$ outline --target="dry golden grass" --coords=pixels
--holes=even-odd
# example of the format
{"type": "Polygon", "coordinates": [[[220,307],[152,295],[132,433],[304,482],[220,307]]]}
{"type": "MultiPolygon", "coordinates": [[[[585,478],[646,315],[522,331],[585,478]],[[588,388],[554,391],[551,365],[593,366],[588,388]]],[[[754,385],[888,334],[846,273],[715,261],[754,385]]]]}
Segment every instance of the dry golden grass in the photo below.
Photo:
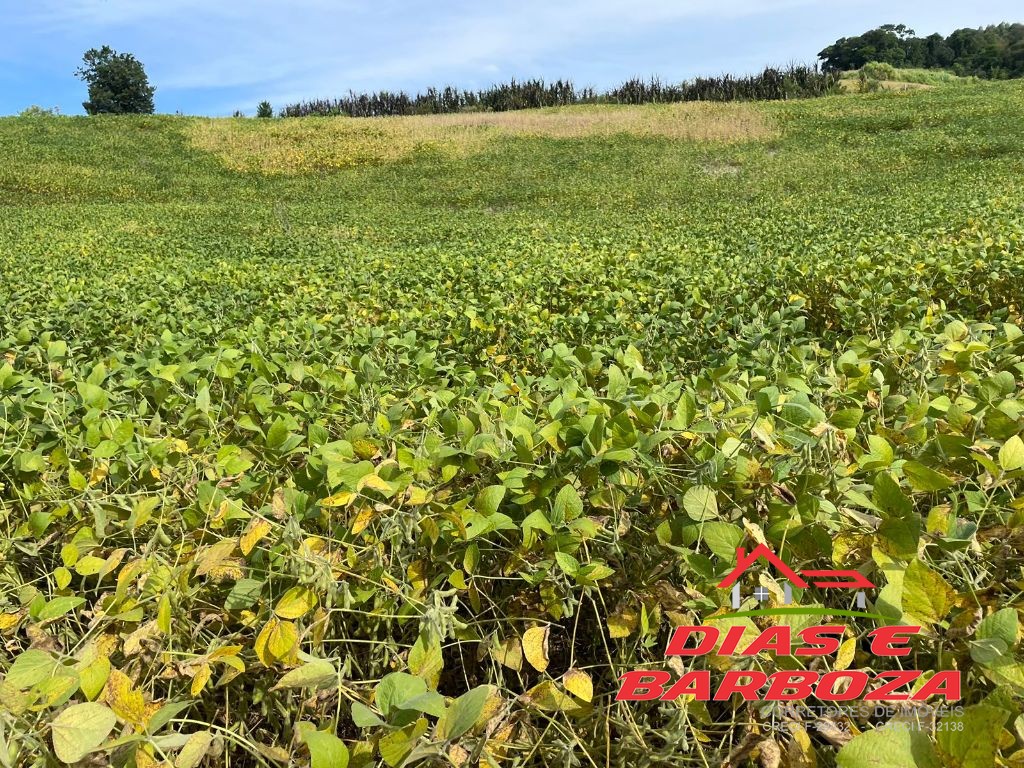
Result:
{"type": "Polygon", "coordinates": [[[496,113],[473,113],[411,118],[415,121],[451,129],[472,128],[493,128],[499,132],[514,135],[531,135],[555,138],[575,138],[624,134],[654,136],[693,141],[741,141],[764,137],[771,132],[760,111],[750,104],[712,104],[707,102],[664,105],[626,106],[592,106],[496,113]]]}
{"type": "MultiPolygon", "coordinates": [[[[891,80],[872,80],[878,90],[885,91],[901,91],[930,90],[936,87],[933,85],[920,83],[891,80]]],[[[839,82],[841,90],[845,93],[856,93],[860,92],[860,84],[856,77],[844,77],[839,82]]]]}
{"type": "Polygon", "coordinates": [[[398,160],[418,152],[433,151],[460,157],[480,152],[490,141],[503,136],[530,136],[565,139],[624,134],[665,138],[683,141],[731,143],[771,137],[776,132],[755,105],[688,103],[668,105],[628,106],[587,106],[499,113],[473,113],[395,118],[354,119],[345,117],[266,120],[211,119],[194,121],[189,127],[190,139],[198,149],[214,153],[230,169],[270,174],[295,173],[398,160]]]}

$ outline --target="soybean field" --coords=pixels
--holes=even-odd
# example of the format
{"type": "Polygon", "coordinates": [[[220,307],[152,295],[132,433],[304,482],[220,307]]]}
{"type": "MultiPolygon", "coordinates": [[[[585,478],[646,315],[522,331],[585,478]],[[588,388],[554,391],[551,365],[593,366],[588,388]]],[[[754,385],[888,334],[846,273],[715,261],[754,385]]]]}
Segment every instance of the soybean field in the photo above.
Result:
{"type": "MultiPolygon", "coordinates": [[[[1024,84],[970,80],[778,102],[605,105],[392,118],[212,119],[165,116],[0,118],[0,766],[232,766],[715,766],[991,768],[1024,764],[1024,675],[1019,612],[1024,592],[1024,84]],[[847,628],[841,652],[815,661],[817,671],[909,669],[962,672],[962,713],[918,719],[915,731],[883,725],[914,720],[916,701],[883,718],[731,698],[615,701],[621,674],[633,670],[784,670],[809,666],[800,656],[665,658],[672,629],[732,612],[722,577],[758,543],[800,568],[858,570],[874,582],[864,615],[831,618],[847,628]],[[906,659],[875,658],[860,640],[882,623],[922,627],[906,659]]],[[[721,618],[752,633],[787,621],[795,630],[822,617],[721,618]]],[[[814,586],[797,594],[800,605],[851,609],[814,586]]],[[[763,573],[759,585],[781,606],[782,583],[763,573]]]]}

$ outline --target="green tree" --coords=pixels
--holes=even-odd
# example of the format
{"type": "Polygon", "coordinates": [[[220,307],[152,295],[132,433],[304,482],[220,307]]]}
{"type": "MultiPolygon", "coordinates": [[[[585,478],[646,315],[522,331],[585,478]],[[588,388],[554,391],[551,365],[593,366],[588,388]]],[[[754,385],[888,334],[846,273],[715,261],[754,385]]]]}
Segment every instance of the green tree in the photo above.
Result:
{"type": "Polygon", "coordinates": [[[1024,77],[1024,23],[1004,23],[975,29],[967,28],[955,30],[947,38],[935,33],[924,38],[915,37],[915,31],[901,24],[887,24],[854,37],[839,39],[818,54],[826,71],[859,69],[869,62],[879,62],[901,67],[951,68],[958,74],[989,78],[1024,77]]]}
{"type": "Polygon", "coordinates": [[[272,106],[269,101],[264,100],[257,105],[256,117],[261,118],[273,118],[273,111],[272,106]]]}
{"type": "Polygon", "coordinates": [[[142,64],[130,53],[121,54],[106,45],[98,49],[91,49],[83,55],[83,64],[75,74],[88,85],[89,100],[82,104],[89,115],[99,114],[154,113],[154,88],[150,85],[142,64]]]}

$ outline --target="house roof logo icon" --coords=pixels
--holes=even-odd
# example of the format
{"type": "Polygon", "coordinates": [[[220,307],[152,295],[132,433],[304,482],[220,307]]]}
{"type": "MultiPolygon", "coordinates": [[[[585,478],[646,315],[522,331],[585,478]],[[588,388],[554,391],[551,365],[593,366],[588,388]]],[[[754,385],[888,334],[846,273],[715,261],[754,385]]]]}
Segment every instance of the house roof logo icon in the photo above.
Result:
{"type": "MultiPolygon", "coordinates": [[[[748,555],[744,547],[737,547],[737,564],[722,580],[717,587],[724,589],[732,587],[732,608],[738,610],[740,605],[740,578],[759,560],[763,559],[785,578],[784,593],[784,605],[792,605],[792,587],[805,589],[812,585],[821,588],[855,590],[857,607],[863,609],[867,603],[863,589],[872,589],[876,586],[862,574],[854,570],[794,570],[764,544],[758,544],[748,555]]],[[[767,589],[759,591],[755,589],[755,597],[759,600],[767,600],[767,589]]]]}

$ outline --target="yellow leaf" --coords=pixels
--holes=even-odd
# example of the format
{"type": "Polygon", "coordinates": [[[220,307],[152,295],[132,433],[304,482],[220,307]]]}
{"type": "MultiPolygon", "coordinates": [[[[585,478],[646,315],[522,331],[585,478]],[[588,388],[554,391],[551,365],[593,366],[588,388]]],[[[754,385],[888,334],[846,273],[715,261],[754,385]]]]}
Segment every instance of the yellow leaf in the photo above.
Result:
{"type": "Polygon", "coordinates": [[[309,634],[310,642],[314,649],[318,650],[322,650],[323,643],[327,632],[330,614],[319,606],[310,620],[310,630],[309,634]]]}
{"type": "Polygon", "coordinates": [[[209,664],[203,663],[197,670],[192,680],[190,692],[193,697],[198,696],[203,689],[210,678],[213,670],[209,664]]]}
{"type": "Polygon", "coordinates": [[[265,745],[255,741],[254,745],[259,752],[265,757],[274,762],[284,764],[288,764],[291,758],[288,751],[279,746],[273,745],[265,745]]]}
{"type": "Polygon", "coordinates": [[[522,641],[523,651],[528,662],[536,669],[542,672],[546,670],[549,664],[548,649],[549,626],[533,627],[525,632],[522,641]]]}
{"type": "Polygon", "coordinates": [[[450,584],[459,590],[464,590],[468,588],[467,581],[466,583],[465,575],[461,569],[456,569],[449,575],[448,580],[450,584]]]}
{"type": "Polygon", "coordinates": [[[328,548],[328,542],[321,538],[311,536],[303,540],[302,546],[309,554],[324,557],[324,553],[328,548]]]}
{"type": "Polygon", "coordinates": [[[922,623],[929,626],[941,620],[950,610],[956,597],[956,592],[939,573],[930,568],[921,560],[916,558],[909,563],[904,574],[902,605],[904,616],[909,616],[922,623]]]}
{"type": "Polygon", "coordinates": [[[297,657],[298,643],[298,635],[295,625],[291,622],[272,617],[262,629],[255,642],[255,652],[264,666],[269,667],[278,661],[293,663],[297,657]]]}
{"type": "Polygon", "coordinates": [[[232,505],[230,501],[226,499],[219,505],[217,512],[210,518],[210,527],[217,529],[223,528],[228,516],[232,509],[232,505]]]}
{"type": "Polygon", "coordinates": [[[209,574],[210,578],[215,581],[236,581],[244,577],[245,573],[240,560],[236,558],[232,558],[220,564],[211,570],[209,574]]]}
{"type": "Polygon", "coordinates": [[[834,669],[839,671],[848,669],[854,658],[856,649],[856,637],[850,637],[843,641],[837,654],[834,669]]]}
{"type": "Polygon", "coordinates": [[[243,660],[239,656],[229,655],[218,659],[225,665],[238,673],[242,673],[246,671],[246,666],[243,660]]]}
{"type": "Polygon", "coordinates": [[[593,683],[589,675],[581,670],[573,668],[566,671],[563,677],[563,685],[570,693],[587,702],[591,702],[593,698],[593,683]]]}
{"type": "Polygon", "coordinates": [[[115,633],[109,633],[100,636],[96,640],[96,651],[98,655],[108,657],[114,654],[120,645],[120,639],[115,633]]]}
{"type": "Polygon", "coordinates": [[[492,691],[485,702],[480,714],[475,723],[475,727],[482,727],[494,718],[498,716],[505,708],[505,700],[495,687],[491,687],[492,691]]]}
{"type": "Polygon", "coordinates": [[[213,735],[208,730],[203,730],[192,733],[175,759],[175,768],[197,768],[205,757],[213,741],[213,735]]]}
{"type": "Polygon", "coordinates": [[[243,650],[243,646],[239,645],[229,645],[227,646],[223,646],[209,654],[209,659],[212,660],[224,659],[226,657],[233,657],[243,650]]]}
{"type": "Polygon", "coordinates": [[[414,592],[418,593],[426,588],[428,582],[427,577],[428,563],[424,560],[418,560],[411,562],[407,569],[407,576],[409,584],[413,587],[414,592]]]}
{"type": "Polygon", "coordinates": [[[371,507],[367,506],[360,509],[357,513],[352,525],[351,531],[353,535],[357,535],[365,529],[374,518],[374,512],[371,507]]]}
{"type": "Polygon", "coordinates": [[[146,562],[140,559],[137,559],[130,562],[121,569],[117,577],[117,594],[119,599],[125,595],[132,584],[146,567],[146,562]]]}
{"type": "Polygon", "coordinates": [[[425,504],[430,501],[430,495],[428,491],[417,486],[410,486],[407,490],[407,504],[414,506],[425,504]]]}
{"type": "Polygon", "coordinates": [[[503,744],[511,739],[515,731],[515,722],[507,722],[496,730],[488,741],[488,745],[492,748],[503,744]]]}
{"type": "Polygon", "coordinates": [[[104,462],[93,467],[89,479],[89,485],[94,486],[100,483],[107,477],[109,470],[109,465],[104,462]]]}
{"type": "Polygon", "coordinates": [[[103,567],[106,561],[102,558],[90,555],[80,558],[76,563],[75,568],[76,573],[82,576],[91,576],[99,573],[103,567]]]}
{"type": "Polygon", "coordinates": [[[248,556],[258,542],[264,538],[272,529],[272,524],[264,518],[254,517],[250,521],[239,540],[239,547],[243,555],[248,556]]]}
{"type": "Polygon", "coordinates": [[[588,707],[578,703],[563,691],[551,680],[545,680],[519,697],[520,701],[525,704],[545,711],[560,712],[566,712],[572,714],[578,714],[584,712],[588,707]]]}
{"type": "Polygon", "coordinates": [[[287,507],[284,496],[284,488],[277,488],[274,493],[271,504],[271,510],[274,517],[279,520],[284,520],[288,517],[287,507]]]}
{"type": "Polygon", "coordinates": [[[511,637],[492,648],[490,652],[493,659],[497,662],[516,671],[521,671],[523,662],[523,648],[520,640],[516,637],[511,637]]]}
{"type": "Polygon", "coordinates": [[[621,609],[610,615],[607,620],[607,625],[610,638],[614,639],[627,637],[635,631],[639,624],[639,618],[635,610],[628,609],[621,609]]]}
{"type": "Polygon", "coordinates": [[[371,473],[362,477],[357,484],[357,489],[362,490],[368,488],[384,493],[386,496],[390,496],[394,492],[391,486],[384,480],[375,474],[371,473]]]}
{"type": "Polygon", "coordinates": [[[300,618],[315,608],[318,603],[318,597],[314,591],[308,587],[302,586],[297,586],[288,590],[279,600],[275,608],[275,614],[284,619],[295,619],[300,618]]]}
{"type": "Polygon", "coordinates": [[[356,493],[348,491],[342,491],[319,501],[321,507],[327,508],[344,507],[350,505],[358,496],[356,493]]]}
{"type": "Polygon", "coordinates": [[[70,583],[72,579],[71,571],[62,566],[54,569],[53,573],[58,589],[61,590],[65,589],[70,583]]]}
{"type": "Polygon", "coordinates": [[[787,723],[790,737],[788,749],[788,768],[817,768],[817,759],[815,750],[809,735],[804,727],[796,723],[787,723]]]}
{"type": "Polygon", "coordinates": [[[764,544],[768,547],[768,543],[765,537],[761,526],[756,523],[743,519],[743,526],[747,534],[758,544],[764,544]]]}
{"type": "Polygon", "coordinates": [[[172,611],[169,596],[165,593],[161,598],[158,605],[157,620],[157,627],[165,634],[169,634],[171,630],[172,611]]]}
{"type": "Polygon", "coordinates": [[[144,642],[157,638],[161,635],[161,631],[156,620],[152,620],[142,625],[134,631],[125,639],[123,652],[126,657],[136,655],[146,648],[144,642]]]}
{"type": "Polygon", "coordinates": [[[124,548],[120,548],[113,551],[106,559],[104,564],[99,573],[100,580],[114,571],[122,562],[128,550],[124,548]]]}
{"type": "Polygon", "coordinates": [[[278,620],[275,618],[271,618],[258,634],[254,644],[254,649],[257,656],[263,665],[267,667],[272,667],[276,660],[268,650],[269,636],[278,620]]]}
{"type": "Polygon", "coordinates": [[[196,576],[203,576],[208,574],[220,565],[230,557],[234,551],[237,543],[233,540],[223,540],[201,550],[196,559],[196,576]]]}
{"type": "Polygon", "coordinates": [[[160,708],[158,704],[147,703],[143,693],[135,688],[131,680],[120,670],[112,669],[106,683],[103,695],[103,699],[114,712],[123,720],[134,726],[137,731],[142,731],[152,714],[160,708]]]}
{"type": "Polygon", "coordinates": [[[352,441],[352,445],[355,452],[358,457],[365,460],[371,459],[380,452],[379,447],[370,440],[363,438],[358,438],[352,441]]]}
{"type": "Polygon", "coordinates": [[[452,744],[449,748],[447,753],[447,757],[450,763],[457,768],[461,768],[469,764],[471,756],[468,750],[456,744],[452,744]]]}
{"type": "Polygon", "coordinates": [[[0,633],[8,633],[19,624],[24,615],[24,611],[0,614],[0,633]]]}

